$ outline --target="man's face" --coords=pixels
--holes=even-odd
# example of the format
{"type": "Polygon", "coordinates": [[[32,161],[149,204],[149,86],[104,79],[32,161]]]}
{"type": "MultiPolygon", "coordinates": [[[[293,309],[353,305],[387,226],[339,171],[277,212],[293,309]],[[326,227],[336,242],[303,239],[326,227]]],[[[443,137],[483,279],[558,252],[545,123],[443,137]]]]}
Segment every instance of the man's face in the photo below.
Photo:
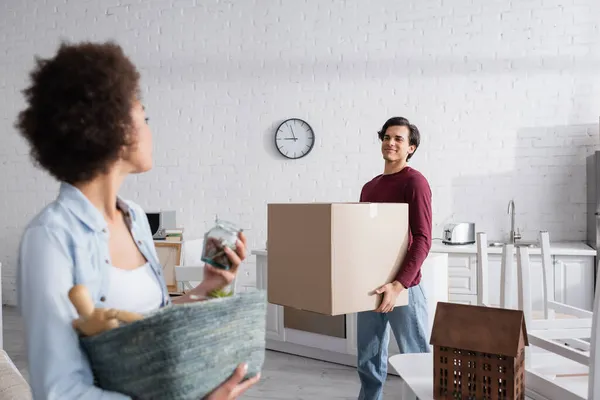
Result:
{"type": "Polygon", "coordinates": [[[382,141],[382,145],[381,149],[384,160],[391,162],[397,161],[406,160],[408,155],[415,151],[415,145],[409,145],[409,137],[410,133],[408,127],[404,126],[392,126],[387,128],[382,141]]]}

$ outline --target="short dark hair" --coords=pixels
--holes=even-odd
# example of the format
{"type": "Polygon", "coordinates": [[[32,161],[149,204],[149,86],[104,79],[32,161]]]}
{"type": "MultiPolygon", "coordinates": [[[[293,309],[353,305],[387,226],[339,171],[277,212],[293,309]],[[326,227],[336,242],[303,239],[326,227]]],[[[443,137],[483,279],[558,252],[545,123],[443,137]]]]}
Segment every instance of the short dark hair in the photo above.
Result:
{"type": "Polygon", "coordinates": [[[415,145],[415,151],[407,156],[407,161],[412,157],[418,148],[420,143],[420,133],[417,127],[409,122],[409,120],[403,117],[393,117],[388,119],[378,133],[379,139],[383,141],[387,129],[393,126],[404,126],[408,128],[409,132],[409,145],[415,145]]]}
{"type": "Polygon", "coordinates": [[[139,74],[135,66],[125,55],[121,47],[110,41],[102,44],[86,42],[72,45],[62,42],[55,57],[47,59],[35,58],[36,64],[30,75],[31,85],[23,91],[28,107],[19,114],[15,127],[31,146],[30,153],[35,162],[58,180],[72,183],[85,182],[106,171],[111,164],[118,159],[124,146],[130,145],[132,122],[131,113],[136,97],[139,93],[139,74]]]}

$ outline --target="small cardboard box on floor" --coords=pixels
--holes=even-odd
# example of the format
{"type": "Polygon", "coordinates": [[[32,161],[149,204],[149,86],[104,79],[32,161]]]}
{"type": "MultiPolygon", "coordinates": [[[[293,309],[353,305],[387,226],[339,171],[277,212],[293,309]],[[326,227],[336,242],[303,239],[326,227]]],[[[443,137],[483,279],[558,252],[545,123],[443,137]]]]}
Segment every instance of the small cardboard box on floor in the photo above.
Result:
{"type": "MultiPolygon", "coordinates": [[[[284,203],[280,204],[268,204],[268,234],[267,243],[268,265],[268,302],[301,310],[332,316],[377,309],[383,296],[372,293],[377,287],[393,281],[407,252],[409,227],[408,220],[408,204],[400,203],[284,203]]],[[[408,292],[404,291],[397,297],[396,306],[408,305],[408,292]]]]}

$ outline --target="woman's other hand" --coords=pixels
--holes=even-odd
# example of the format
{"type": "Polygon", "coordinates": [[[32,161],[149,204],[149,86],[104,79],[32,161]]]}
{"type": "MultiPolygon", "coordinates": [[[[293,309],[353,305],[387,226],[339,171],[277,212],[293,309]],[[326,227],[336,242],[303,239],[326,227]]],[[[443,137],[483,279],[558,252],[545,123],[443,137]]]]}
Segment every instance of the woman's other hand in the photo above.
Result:
{"type": "Polygon", "coordinates": [[[238,366],[230,378],[208,395],[204,400],[231,400],[236,399],[252,386],[258,382],[260,378],[260,373],[251,378],[243,382],[242,381],[247,371],[247,364],[243,364],[238,366]]]}

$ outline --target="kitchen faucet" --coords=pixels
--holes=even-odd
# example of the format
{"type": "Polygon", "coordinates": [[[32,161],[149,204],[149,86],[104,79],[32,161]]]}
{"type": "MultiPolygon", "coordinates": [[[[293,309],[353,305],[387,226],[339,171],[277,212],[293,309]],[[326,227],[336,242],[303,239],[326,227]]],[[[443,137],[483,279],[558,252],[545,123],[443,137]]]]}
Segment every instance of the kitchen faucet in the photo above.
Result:
{"type": "Polygon", "coordinates": [[[519,232],[515,232],[515,205],[514,200],[510,199],[508,206],[508,212],[506,213],[510,214],[511,218],[510,242],[511,244],[515,244],[515,241],[521,239],[521,235],[519,232]]]}

